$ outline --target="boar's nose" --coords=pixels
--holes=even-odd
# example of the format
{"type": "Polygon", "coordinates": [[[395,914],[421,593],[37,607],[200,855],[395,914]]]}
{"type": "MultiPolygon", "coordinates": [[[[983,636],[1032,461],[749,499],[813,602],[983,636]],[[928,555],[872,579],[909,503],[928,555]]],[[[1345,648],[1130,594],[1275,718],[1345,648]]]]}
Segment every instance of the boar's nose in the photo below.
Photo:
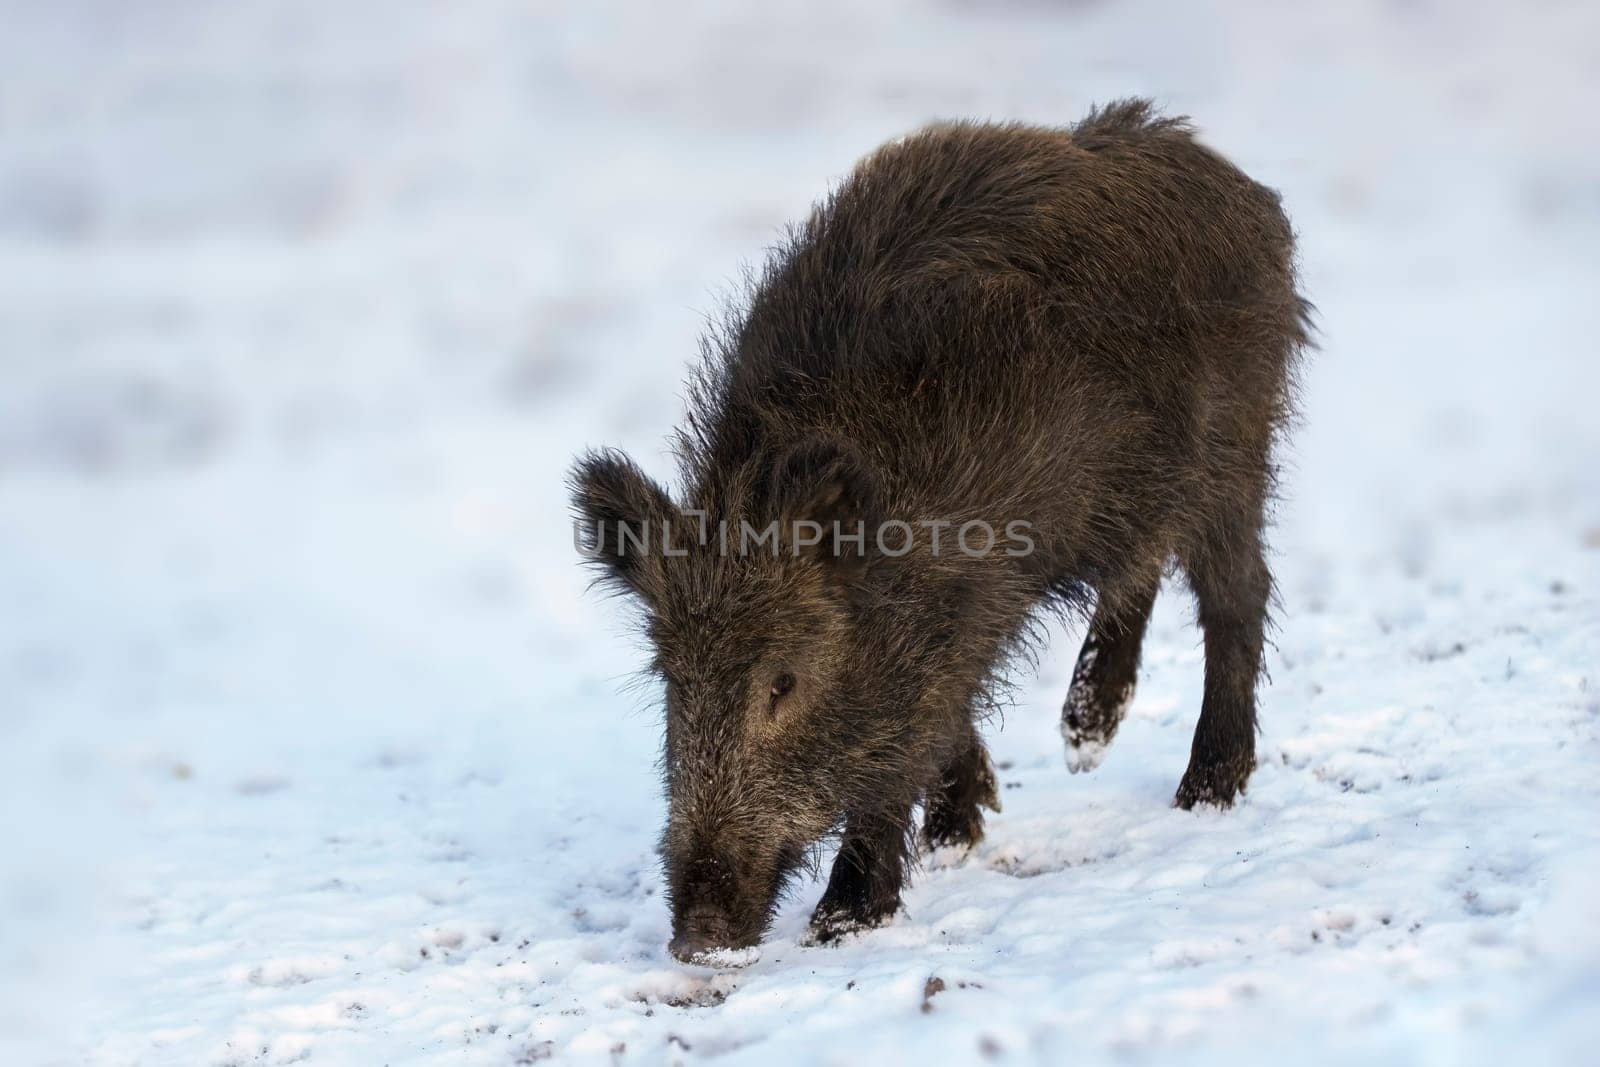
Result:
{"type": "Polygon", "coordinates": [[[715,951],[732,947],[733,938],[730,923],[719,915],[698,914],[685,920],[681,929],[671,940],[668,947],[671,954],[682,963],[701,963],[706,955],[715,951]]]}

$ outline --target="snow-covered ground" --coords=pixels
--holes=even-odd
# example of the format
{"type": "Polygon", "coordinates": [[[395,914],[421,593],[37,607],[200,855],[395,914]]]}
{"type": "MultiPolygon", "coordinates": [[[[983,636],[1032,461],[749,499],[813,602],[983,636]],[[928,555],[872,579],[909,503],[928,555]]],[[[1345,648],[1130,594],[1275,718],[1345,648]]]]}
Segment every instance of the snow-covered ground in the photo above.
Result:
{"type": "Polygon", "coordinates": [[[0,1061],[9,1064],[515,1064],[542,1060],[784,1062],[1585,1062],[1600,1042],[1600,403],[1599,9],[1592,5],[1010,3],[727,5],[66,2],[6,0],[0,30],[0,1061]],[[1163,593],[1129,723],[1094,775],[1066,774],[1055,723],[1080,634],[1061,633],[992,736],[1006,807],[974,854],[930,856],[895,923],[836,949],[797,944],[819,887],[801,887],[754,966],[721,975],[672,963],[653,843],[660,819],[654,694],[625,686],[641,662],[624,607],[584,592],[559,484],[570,456],[586,444],[623,444],[658,474],[697,332],[728,282],[864,150],[937,115],[1069,121],[1097,99],[1152,94],[1284,196],[1299,228],[1324,346],[1309,368],[1275,545],[1283,601],[1255,780],[1231,813],[1170,809],[1199,702],[1200,648],[1181,589],[1163,593]]]}

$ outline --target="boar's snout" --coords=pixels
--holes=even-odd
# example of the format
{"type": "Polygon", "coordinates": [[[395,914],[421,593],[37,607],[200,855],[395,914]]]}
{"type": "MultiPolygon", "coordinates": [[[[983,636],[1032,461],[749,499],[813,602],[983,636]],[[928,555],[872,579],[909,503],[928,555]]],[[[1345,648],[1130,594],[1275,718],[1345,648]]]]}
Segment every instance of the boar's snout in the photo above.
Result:
{"type": "Polygon", "coordinates": [[[671,954],[681,962],[688,963],[702,962],[706,956],[719,950],[739,948],[732,924],[726,917],[717,914],[701,912],[685,917],[678,932],[672,938],[668,946],[671,954]]]}
{"type": "Polygon", "coordinates": [[[681,864],[669,863],[669,878],[672,886],[673,936],[668,947],[673,956],[683,962],[704,962],[703,957],[721,950],[739,950],[757,946],[766,927],[775,894],[768,878],[759,878],[746,858],[729,857],[719,851],[697,849],[693,859],[681,864]]]}

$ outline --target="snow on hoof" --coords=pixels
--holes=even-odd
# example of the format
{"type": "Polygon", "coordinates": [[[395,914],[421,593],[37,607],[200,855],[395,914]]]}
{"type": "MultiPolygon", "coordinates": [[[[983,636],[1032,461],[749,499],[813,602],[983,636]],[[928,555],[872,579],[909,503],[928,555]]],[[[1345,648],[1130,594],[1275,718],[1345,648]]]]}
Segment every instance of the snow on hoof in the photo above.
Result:
{"type": "Polygon", "coordinates": [[[888,923],[899,912],[895,911],[877,918],[863,918],[840,911],[819,912],[813,916],[808,932],[800,938],[800,944],[810,947],[838,945],[856,936],[888,923]]]}
{"type": "Polygon", "coordinates": [[[1067,769],[1072,773],[1088,772],[1097,768],[1104,758],[1109,746],[1109,741],[1085,738],[1079,740],[1064,722],[1062,729],[1065,746],[1064,756],[1067,769]]]}
{"type": "Polygon", "coordinates": [[[1129,684],[1110,694],[1102,692],[1091,680],[1089,672],[1096,662],[1097,651],[1091,650],[1084,654],[1068,693],[1062,712],[1060,729],[1065,745],[1066,768],[1072,773],[1093,771],[1100,763],[1132,700],[1135,686],[1129,684]]]}

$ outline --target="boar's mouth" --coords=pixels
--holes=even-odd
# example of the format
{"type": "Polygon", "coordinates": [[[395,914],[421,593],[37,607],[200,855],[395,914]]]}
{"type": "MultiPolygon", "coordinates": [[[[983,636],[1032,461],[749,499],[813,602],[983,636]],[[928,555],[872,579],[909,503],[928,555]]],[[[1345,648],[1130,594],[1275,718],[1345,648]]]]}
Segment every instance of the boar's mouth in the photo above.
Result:
{"type": "Polygon", "coordinates": [[[772,856],[769,871],[741,871],[714,857],[702,858],[687,864],[673,880],[673,935],[668,947],[672,956],[683,963],[706,964],[735,961],[725,957],[756,947],[766,934],[784,890],[797,870],[804,866],[805,850],[800,846],[785,844],[772,856]]]}

